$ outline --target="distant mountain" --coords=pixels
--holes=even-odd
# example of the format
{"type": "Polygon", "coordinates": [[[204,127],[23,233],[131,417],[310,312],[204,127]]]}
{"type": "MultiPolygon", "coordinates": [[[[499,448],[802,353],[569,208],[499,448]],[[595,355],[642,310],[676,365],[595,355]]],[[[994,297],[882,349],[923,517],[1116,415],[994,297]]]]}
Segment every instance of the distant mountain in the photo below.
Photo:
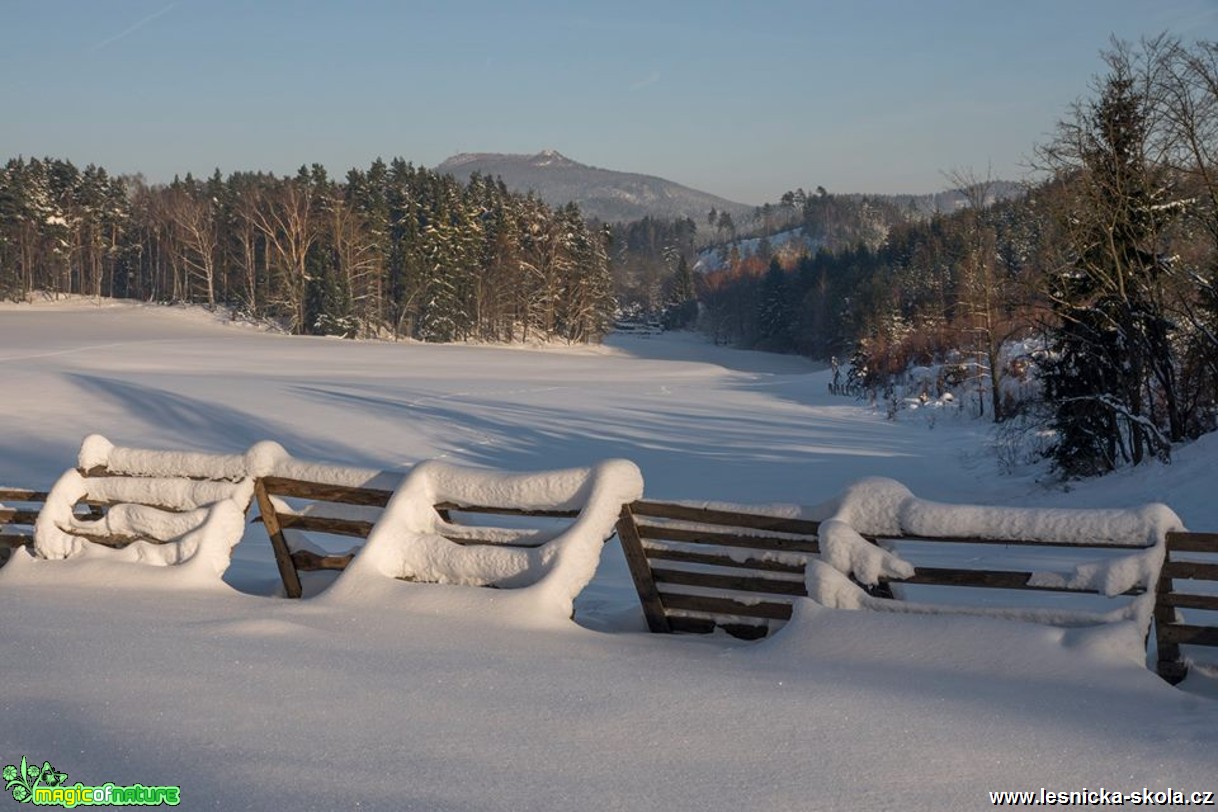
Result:
{"type": "Polygon", "coordinates": [[[753,207],[690,188],[658,177],[597,168],[574,161],[553,150],[545,150],[534,155],[487,153],[464,153],[452,156],[435,168],[437,172],[450,174],[464,182],[475,172],[492,177],[501,177],[510,190],[522,192],[533,191],[550,206],[558,206],[575,201],[585,216],[608,222],[625,222],[649,216],[669,219],[689,217],[705,229],[706,215],[712,208],[728,212],[738,224],[753,218],[753,207]]]}

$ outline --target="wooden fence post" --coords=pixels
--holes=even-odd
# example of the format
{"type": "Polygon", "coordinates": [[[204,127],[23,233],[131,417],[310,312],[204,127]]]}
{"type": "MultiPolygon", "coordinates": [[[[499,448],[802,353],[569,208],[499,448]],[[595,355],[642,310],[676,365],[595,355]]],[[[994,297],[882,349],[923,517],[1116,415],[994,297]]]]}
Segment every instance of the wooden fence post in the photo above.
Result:
{"type": "Polygon", "coordinates": [[[639,597],[647,624],[652,633],[671,633],[672,630],[662,604],[630,506],[624,504],[617,525],[617,534],[639,597]]]}
{"type": "Polygon", "coordinates": [[[256,479],[254,489],[262,520],[265,526],[273,548],[276,561],[285,589],[285,595],[289,598],[301,598],[302,589],[297,569],[293,560],[271,499],[262,480],[256,479]]]}

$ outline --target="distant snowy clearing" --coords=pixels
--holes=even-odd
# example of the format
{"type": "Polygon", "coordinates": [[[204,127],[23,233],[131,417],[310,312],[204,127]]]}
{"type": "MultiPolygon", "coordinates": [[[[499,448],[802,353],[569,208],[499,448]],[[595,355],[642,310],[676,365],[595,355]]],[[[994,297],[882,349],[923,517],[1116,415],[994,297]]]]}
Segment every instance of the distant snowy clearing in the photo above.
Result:
{"type": "MultiPolygon", "coordinates": [[[[496,590],[377,580],[375,588],[290,601],[276,596],[278,581],[265,530],[249,525],[223,581],[178,583],[162,568],[128,565],[100,583],[97,569],[60,561],[0,570],[0,615],[6,620],[0,707],[0,764],[49,759],[71,782],[182,785],[183,808],[492,810],[549,809],[797,810],[989,808],[988,790],[1218,790],[1218,690],[1200,673],[1176,690],[1150,672],[1113,627],[1066,629],[985,617],[898,614],[826,608],[802,599],[790,624],[768,641],[648,634],[617,542],[606,545],[593,581],[575,600],[577,622],[534,617],[496,590]]],[[[806,360],[716,348],[691,336],[611,337],[606,347],[511,348],[298,338],[227,323],[204,310],[79,301],[0,306],[0,485],[47,488],[74,462],[82,437],[99,432],[119,445],[241,454],[258,441],[274,440],[297,458],[403,472],[426,459],[517,472],[586,467],[614,457],[637,463],[648,498],[817,505],[864,476],[890,476],[925,501],[1056,507],[1126,507],[1162,500],[1193,530],[1218,531],[1218,437],[1181,449],[1176,461],[1060,491],[1035,482],[1036,471],[1004,478],[987,448],[988,424],[960,417],[892,422],[855,400],[826,393],[831,373],[806,360]]],[[[910,520],[929,521],[939,507],[918,501],[910,520]]]]}

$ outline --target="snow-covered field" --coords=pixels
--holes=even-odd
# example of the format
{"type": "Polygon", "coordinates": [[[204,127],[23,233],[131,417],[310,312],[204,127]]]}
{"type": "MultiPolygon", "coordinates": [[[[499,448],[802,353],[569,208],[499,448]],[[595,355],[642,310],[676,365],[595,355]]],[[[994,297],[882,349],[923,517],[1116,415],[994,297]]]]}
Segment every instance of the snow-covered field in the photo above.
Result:
{"type": "MultiPolygon", "coordinates": [[[[495,590],[392,583],[369,600],[283,600],[263,529],[250,527],[222,584],[176,590],[156,567],[102,583],[86,568],[63,567],[63,577],[0,578],[0,764],[49,760],[73,782],[180,785],[186,808],[498,810],[601,809],[795,810],[988,808],[988,790],[1218,790],[1218,693],[1203,675],[1173,689],[1098,633],[975,617],[898,615],[802,606],[790,625],[766,642],[647,635],[616,542],[606,546],[599,572],[576,603],[578,623],[535,621],[497,600],[495,590]]],[[[817,504],[864,475],[892,476],[921,497],[949,501],[1101,508],[1164,500],[1191,529],[1218,531],[1218,437],[1182,449],[1174,465],[1121,474],[1064,491],[1039,485],[1033,473],[1003,478],[985,444],[986,424],[960,419],[890,421],[849,399],[826,395],[827,372],[804,360],[716,348],[685,336],[619,338],[600,349],[398,345],[287,337],[221,323],[203,311],[74,302],[0,307],[0,484],[46,488],[73,463],[82,437],[99,432],[120,445],[240,453],[259,440],[275,440],[297,457],[402,471],[425,458],[516,471],[584,466],[616,456],[639,464],[649,498],[817,504]]]]}

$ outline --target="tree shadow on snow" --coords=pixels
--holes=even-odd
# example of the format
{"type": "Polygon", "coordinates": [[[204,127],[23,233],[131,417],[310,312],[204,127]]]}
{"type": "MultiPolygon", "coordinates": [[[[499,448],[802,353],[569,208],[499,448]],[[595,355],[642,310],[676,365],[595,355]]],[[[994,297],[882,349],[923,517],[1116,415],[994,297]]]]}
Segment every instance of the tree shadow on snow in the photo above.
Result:
{"type": "MultiPolygon", "coordinates": [[[[272,440],[281,444],[294,456],[310,460],[332,460],[351,465],[377,467],[376,461],[344,443],[291,429],[280,422],[211,401],[203,400],[131,382],[80,374],[70,374],[69,378],[91,398],[100,397],[113,403],[149,427],[134,437],[124,428],[107,435],[106,426],[84,426],[83,434],[99,431],[118,443],[141,447],[155,444],[185,450],[199,450],[217,453],[240,453],[259,441],[272,440]]],[[[74,454],[68,464],[74,464],[74,454]]]]}
{"type": "MultiPolygon", "coordinates": [[[[655,498],[732,499],[736,483],[747,483],[753,491],[757,480],[786,484],[769,498],[791,498],[794,491],[804,503],[822,501],[832,493],[802,493],[815,470],[852,456],[901,457],[913,452],[894,447],[877,453],[871,428],[861,423],[857,429],[818,426],[797,415],[725,413],[711,406],[675,401],[662,411],[641,411],[608,395],[593,414],[576,413],[568,406],[504,401],[493,395],[463,395],[459,397],[410,399],[314,386],[292,388],[298,395],[324,402],[341,404],[347,412],[408,423],[413,430],[453,447],[445,456],[457,462],[516,471],[585,466],[604,458],[623,457],[638,463],[655,498]]],[[[553,396],[561,404],[562,391],[553,396]]]]}

